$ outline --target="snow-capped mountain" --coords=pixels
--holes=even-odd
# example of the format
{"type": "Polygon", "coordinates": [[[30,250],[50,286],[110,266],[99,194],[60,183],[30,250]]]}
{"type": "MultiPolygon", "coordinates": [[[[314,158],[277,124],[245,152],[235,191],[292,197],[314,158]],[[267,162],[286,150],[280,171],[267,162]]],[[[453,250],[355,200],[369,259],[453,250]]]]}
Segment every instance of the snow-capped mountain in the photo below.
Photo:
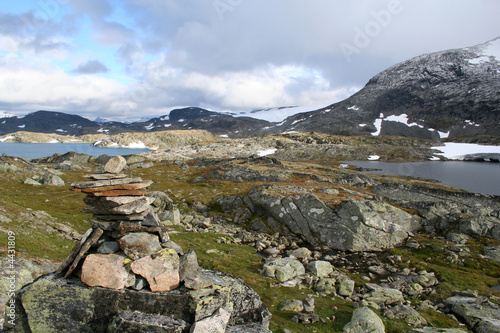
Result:
{"type": "Polygon", "coordinates": [[[11,118],[16,116],[12,114],[10,114],[4,111],[0,111],[0,119],[3,118],[11,118]]]}
{"type": "Polygon", "coordinates": [[[219,134],[234,136],[257,135],[295,131],[300,132],[312,131],[343,135],[397,135],[424,138],[438,138],[483,135],[500,136],[500,37],[485,43],[470,47],[425,54],[394,65],[370,79],[363,89],[343,101],[329,105],[298,107],[291,106],[267,109],[260,109],[238,114],[211,111],[196,107],[176,109],[163,116],[132,122],[112,122],[99,118],[94,121],[78,116],[58,112],[38,111],[21,118],[7,117],[0,120],[0,135],[21,131],[27,131],[75,135],[94,133],[106,133],[113,134],[126,131],[151,132],[164,130],[203,129],[219,134]]]}
{"type": "Polygon", "coordinates": [[[400,135],[425,138],[450,137],[485,134],[497,136],[500,134],[500,37],[491,41],[472,47],[450,50],[422,55],[395,65],[373,77],[362,90],[347,99],[316,111],[298,114],[288,118],[273,131],[316,131],[337,134],[345,134],[400,135]]]}

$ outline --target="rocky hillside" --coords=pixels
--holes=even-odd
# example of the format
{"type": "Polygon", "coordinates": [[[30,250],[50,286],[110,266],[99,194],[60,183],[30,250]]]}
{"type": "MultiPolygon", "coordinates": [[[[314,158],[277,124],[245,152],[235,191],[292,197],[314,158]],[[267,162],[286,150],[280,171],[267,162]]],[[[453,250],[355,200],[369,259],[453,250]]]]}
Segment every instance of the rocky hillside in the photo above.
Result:
{"type": "Polygon", "coordinates": [[[450,50],[422,55],[395,65],[373,77],[362,90],[345,100],[322,109],[289,117],[276,131],[309,131],[313,130],[328,133],[352,135],[357,134],[399,135],[426,138],[436,138],[440,136],[456,137],[470,135],[487,134],[497,136],[500,131],[500,37],[486,43],[467,48],[450,50]]]}

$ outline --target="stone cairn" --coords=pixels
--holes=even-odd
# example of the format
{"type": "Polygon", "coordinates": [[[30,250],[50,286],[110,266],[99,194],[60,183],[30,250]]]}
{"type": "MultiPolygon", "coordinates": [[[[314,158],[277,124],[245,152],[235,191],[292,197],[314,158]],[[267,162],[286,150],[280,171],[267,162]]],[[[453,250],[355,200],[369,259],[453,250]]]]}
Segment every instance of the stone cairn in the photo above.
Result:
{"type": "Polygon", "coordinates": [[[74,247],[65,261],[61,264],[56,273],[67,278],[72,274],[80,275],[81,281],[92,287],[96,286],[114,289],[132,288],[138,290],[148,287],[154,292],[170,291],[177,288],[182,281],[188,289],[201,289],[214,283],[206,280],[201,276],[196,256],[192,250],[185,255],[179,246],[170,240],[167,227],[161,225],[159,220],[151,205],[155,201],[155,197],[147,196],[147,187],[151,185],[152,181],[139,178],[131,178],[121,173],[127,162],[121,155],[110,159],[104,166],[104,173],[88,175],[91,180],[72,184],[72,190],[88,194],[83,200],[87,206],[81,212],[94,214],[90,222],[92,227],[74,247]]]}

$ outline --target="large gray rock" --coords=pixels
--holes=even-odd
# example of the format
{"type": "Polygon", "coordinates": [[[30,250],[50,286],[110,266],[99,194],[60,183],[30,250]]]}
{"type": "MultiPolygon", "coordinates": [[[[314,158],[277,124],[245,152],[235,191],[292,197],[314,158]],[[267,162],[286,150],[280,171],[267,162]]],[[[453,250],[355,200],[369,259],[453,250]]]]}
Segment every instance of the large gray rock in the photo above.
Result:
{"type": "Polygon", "coordinates": [[[291,232],[313,245],[326,245],[331,248],[346,251],[374,251],[388,249],[402,244],[411,234],[420,229],[420,218],[410,214],[403,210],[381,201],[343,201],[334,211],[313,195],[308,193],[305,189],[296,186],[292,187],[276,186],[261,186],[250,191],[248,195],[244,200],[254,214],[260,215],[277,222],[283,228],[282,232],[291,232]],[[292,197],[288,196],[290,192],[300,193],[292,197]]]}
{"type": "Polygon", "coordinates": [[[330,262],[321,260],[316,260],[318,261],[311,261],[307,266],[307,270],[313,274],[314,275],[320,277],[325,277],[332,273],[334,269],[331,263],[330,262]]]}
{"type": "Polygon", "coordinates": [[[287,281],[297,276],[305,273],[305,269],[302,263],[296,259],[288,258],[277,258],[264,263],[263,270],[263,274],[264,276],[278,279],[281,282],[287,281]]]}
{"type": "Polygon", "coordinates": [[[359,308],[354,311],[351,321],[344,327],[343,332],[346,333],[385,333],[385,327],[380,317],[377,316],[373,311],[366,307],[362,307],[364,308],[359,308]]]}
{"type": "Polygon", "coordinates": [[[115,156],[111,158],[110,158],[106,164],[104,166],[104,170],[109,173],[118,174],[122,171],[125,166],[126,166],[127,162],[122,156],[115,156]]]}
{"type": "Polygon", "coordinates": [[[481,333],[500,332],[500,308],[498,305],[490,303],[489,301],[478,298],[455,296],[444,301],[454,315],[464,320],[470,329],[477,333],[481,333]]]}
{"type": "Polygon", "coordinates": [[[382,287],[374,290],[369,293],[364,295],[364,300],[378,304],[383,304],[388,305],[393,304],[400,303],[404,302],[404,298],[402,292],[396,289],[382,287]]]}
{"type": "Polygon", "coordinates": [[[414,309],[406,305],[397,305],[389,309],[384,312],[384,316],[391,319],[397,319],[405,321],[409,325],[413,327],[421,327],[427,325],[427,321],[414,309]]]}
{"type": "MultiPolygon", "coordinates": [[[[152,314],[163,320],[171,317],[170,323],[176,321],[183,327],[191,326],[195,322],[210,316],[219,308],[232,309],[227,329],[228,332],[268,332],[270,314],[261,301],[259,296],[240,279],[219,272],[203,271],[213,279],[214,285],[199,291],[179,289],[173,291],[158,293],[147,291],[137,291],[132,289],[116,290],[105,288],[88,287],[77,279],[65,279],[50,275],[46,275],[20,289],[15,295],[16,313],[15,326],[5,322],[4,332],[39,332],[50,333],[62,332],[103,333],[108,332],[109,327],[131,327],[138,327],[132,321],[148,324],[148,318],[153,319],[152,314]],[[127,309],[128,315],[123,315],[123,309],[127,309]],[[140,319],[134,320],[130,313],[140,319]]],[[[118,330],[113,332],[137,332],[141,330],[118,330]]]]}

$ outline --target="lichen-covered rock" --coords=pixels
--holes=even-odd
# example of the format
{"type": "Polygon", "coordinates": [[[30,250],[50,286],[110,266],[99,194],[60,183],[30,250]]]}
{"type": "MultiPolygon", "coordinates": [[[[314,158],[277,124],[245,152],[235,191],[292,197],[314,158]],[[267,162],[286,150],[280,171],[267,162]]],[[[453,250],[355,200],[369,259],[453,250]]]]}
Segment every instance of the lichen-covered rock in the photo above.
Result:
{"type": "Polygon", "coordinates": [[[303,188],[296,186],[291,187],[270,185],[258,187],[250,191],[244,201],[253,213],[271,219],[283,228],[283,232],[290,232],[300,237],[312,245],[326,245],[331,248],[346,251],[376,251],[392,248],[403,243],[410,235],[421,227],[420,218],[410,214],[403,210],[381,201],[344,201],[333,210],[326,206],[323,202],[303,188]],[[290,192],[299,193],[294,196],[289,196],[290,192]]]}
{"type": "Polygon", "coordinates": [[[345,297],[348,297],[352,295],[354,291],[355,285],[355,281],[354,281],[350,279],[346,276],[345,275],[341,275],[337,280],[338,288],[338,294],[345,297]]]}
{"type": "Polygon", "coordinates": [[[263,274],[264,276],[278,279],[281,282],[287,281],[297,276],[305,273],[305,269],[302,263],[296,259],[290,258],[277,258],[264,263],[263,270],[263,274]]]}
{"type": "Polygon", "coordinates": [[[458,317],[463,319],[469,327],[475,332],[479,333],[500,332],[500,308],[497,304],[492,304],[488,301],[484,302],[480,299],[471,297],[454,296],[444,301],[452,313],[458,317]]]}
{"type": "Polygon", "coordinates": [[[227,324],[230,318],[230,313],[224,309],[220,308],[211,316],[200,320],[194,323],[190,330],[190,333],[225,333],[226,331],[227,324]]]}
{"type": "Polygon", "coordinates": [[[287,300],[283,301],[280,307],[281,312],[282,311],[285,311],[296,312],[296,313],[300,312],[304,310],[304,305],[302,301],[294,299],[290,300],[287,300]]]}
{"type": "Polygon", "coordinates": [[[391,288],[386,288],[382,287],[374,290],[364,296],[364,300],[368,302],[373,302],[376,304],[383,304],[388,305],[397,303],[404,302],[403,294],[399,290],[391,288]]]}
{"type": "Polygon", "coordinates": [[[307,266],[307,271],[311,272],[314,275],[320,277],[325,277],[332,273],[334,269],[331,263],[327,261],[319,260],[315,261],[311,261],[307,266]]]}
{"type": "Polygon", "coordinates": [[[131,325],[133,321],[144,322],[148,320],[137,320],[133,318],[152,318],[149,314],[154,314],[163,320],[167,317],[178,322],[184,327],[191,326],[195,322],[210,316],[219,308],[232,309],[227,329],[228,332],[268,332],[270,313],[261,301],[259,296],[241,280],[230,275],[211,271],[203,271],[213,279],[215,285],[201,290],[188,290],[181,288],[171,291],[159,293],[143,290],[138,291],[131,289],[117,290],[105,288],[88,287],[77,279],[64,279],[51,274],[43,276],[17,291],[15,296],[16,312],[15,326],[5,321],[3,332],[34,332],[55,333],[61,332],[106,333],[113,322],[120,325],[131,325]],[[123,315],[123,309],[127,309],[133,316],[123,315]]]}
{"type": "Polygon", "coordinates": [[[399,319],[405,321],[409,325],[415,327],[419,327],[427,325],[427,321],[414,309],[406,305],[397,305],[389,309],[384,312],[384,316],[391,319],[399,319]]]}
{"type": "Polygon", "coordinates": [[[109,172],[107,173],[117,174],[121,172],[125,166],[126,166],[127,162],[122,156],[114,156],[108,160],[104,166],[104,171],[109,172]]]}
{"type": "Polygon", "coordinates": [[[352,318],[350,322],[344,327],[343,332],[348,333],[385,333],[385,327],[382,321],[373,311],[366,307],[359,308],[354,310],[352,318]]]}
{"type": "Polygon", "coordinates": [[[191,326],[183,320],[177,320],[167,316],[163,316],[155,314],[147,314],[136,311],[122,311],[115,315],[107,330],[107,333],[130,333],[137,332],[160,333],[183,333],[191,326]]]}

